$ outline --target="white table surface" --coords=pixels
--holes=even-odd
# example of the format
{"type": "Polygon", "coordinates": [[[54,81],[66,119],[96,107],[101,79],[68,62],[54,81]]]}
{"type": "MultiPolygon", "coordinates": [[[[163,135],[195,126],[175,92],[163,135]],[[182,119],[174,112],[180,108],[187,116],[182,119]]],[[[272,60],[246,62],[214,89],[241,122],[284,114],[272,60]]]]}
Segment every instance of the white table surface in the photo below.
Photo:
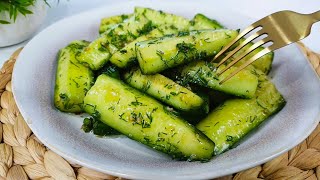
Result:
{"type": "MultiPolygon", "coordinates": [[[[252,17],[253,13],[257,19],[261,18],[273,12],[281,10],[291,10],[296,11],[302,13],[310,13],[315,11],[320,10],[320,0],[310,0],[307,2],[303,0],[284,0],[280,1],[276,0],[262,0],[258,1],[252,0],[243,0],[239,1],[229,0],[225,0],[231,3],[226,7],[220,7],[223,8],[228,9],[236,11],[238,9],[245,9],[241,12],[244,14],[252,17]]],[[[131,1],[129,0],[67,0],[61,0],[59,4],[53,3],[48,11],[48,16],[47,14],[46,20],[43,25],[39,31],[50,25],[55,22],[68,16],[88,10],[94,8],[109,5],[121,1],[131,1]]],[[[302,41],[315,52],[320,52],[320,22],[313,26],[311,35],[302,41]]],[[[20,47],[24,46],[28,41],[12,46],[4,48],[0,48],[0,66],[2,66],[3,62],[8,59],[13,52],[20,47]]],[[[200,3],[204,3],[211,0],[196,0],[200,3]]],[[[217,1],[217,5],[220,3],[217,1]]],[[[180,1],[183,3],[183,0],[180,1]]]]}

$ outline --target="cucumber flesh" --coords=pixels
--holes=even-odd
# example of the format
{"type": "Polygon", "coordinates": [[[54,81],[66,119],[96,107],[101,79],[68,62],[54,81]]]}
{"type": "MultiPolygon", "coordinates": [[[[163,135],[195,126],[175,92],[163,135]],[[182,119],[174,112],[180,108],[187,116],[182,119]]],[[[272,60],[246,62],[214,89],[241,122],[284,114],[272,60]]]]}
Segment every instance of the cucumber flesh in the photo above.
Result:
{"type": "Polygon", "coordinates": [[[211,159],[215,144],[204,135],[187,122],[165,110],[165,107],[157,101],[118,80],[105,75],[100,75],[94,85],[87,94],[84,101],[85,103],[85,111],[96,118],[128,137],[155,149],[166,153],[175,159],[193,161],[197,160],[202,161],[207,161],[211,159]]]}
{"type": "Polygon", "coordinates": [[[100,37],[92,42],[81,52],[77,58],[78,58],[79,62],[93,70],[97,70],[104,66],[108,61],[111,55],[105,43],[106,42],[106,38],[104,37],[100,37]]]}
{"type": "Polygon", "coordinates": [[[209,18],[202,14],[196,14],[192,21],[192,23],[191,30],[195,30],[208,29],[222,29],[224,28],[220,23],[215,20],[209,18]]]}
{"type": "Polygon", "coordinates": [[[160,74],[150,75],[143,75],[139,69],[132,69],[132,70],[124,74],[124,81],[141,91],[146,93],[151,96],[179,110],[186,111],[190,111],[199,110],[204,104],[204,100],[196,94],[184,87],[176,83],[170,79],[160,74]]]}
{"type": "Polygon", "coordinates": [[[81,64],[77,61],[76,56],[84,48],[90,43],[86,41],[73,41],[67,46],[59,51],[57,68],[55,85],[54,96],[54,103],[55,107],[61,111],[68,112],[78,113],[82,112],[83,100],[87,91],[90,89],[94,82],[94,76],[92,71],[88,68],[81,64]]]}
{"type": "Polygon", "coordinates": [[[104,18],[102,19],[100,25],[99,30],[99,34],[102,34],[111,28],[115,25],[121,23],[125,20],[128,19],[134,15],[132,14],[121,14],[123,15],[118,15],[104,18]]]}
{"type": "Polygon", "coordinates": [[[178,30],[169,26],[163,26],[153,30],[148,34],[141,36],[135,40],[128,44],[123,48],[115,53],[114,53],[110,59],[110,62],[121,68],[125,68],[129,67],[133,64],[137,62],[137,59],[135,45],[136,43],[154,38],[160,37],[169,34],[173,34],[178,33],[178,30]]]}
{"type": "Polygon", "coordinates": [[[135,7],[135,13],[140,15],[140,16],[145,18],[153,22],[155,25],[160,26],[169,25],[175,28],[180,31],[187,30],[188,30],[191,25],[190,20],[181,16],[173,15],[175,14],[166,13],[162,11],[158,11],[153,9],[141,7],[135,7]]]}
{"type": "Polygon", "coordinates": [[[191,61],[213,56],[220,51],[222,47],[226,45],[234,39],[238,34],[238,32],[233,30],[224,30],[208,30],[194,31],[179,33],[176,35],[167,36],[146,41],[136,43],[136,49],[138,62],[141,69],[144,74],[155,74],[169,68],[175,67],[179,65],[187,63],[191,61]]]}
{"type": "Polygon", "coordinates": [[[230,79],[223,84],[219,84],[221,80],[225,78],[238,68],[232,67],[220,76],[216,75],[226,67],[222,65],[217,69],[215,68],[215,64],[209,62],[203,61],[197,61],[189,64],[182,68],[181,74],[182,80],[182,84],[194,83],[198,85],[206,87],[226,93],[245,98],[254,98],[258,83],[258,79],[255,74],[248,70],[243,70],[238,73],[230,79]]]}
{"type": "MultiPolygon", "coordinates": [[[[252,64],[255,68],[260,70],[266,74],[267,74],[271,71],[273,59],[274,57],[274,52],[270,52],[254,61],[252,64]]],[[[244,59],[238,62],[237,65],[238,66],[242,64],[248,60],[256,54],[265,49],[263,48],[265,47],[260,47],[255,50],[247,55],[244,59]]],[[[254,44],[252,43],[250,43],[245,46],[232,57],[235,58],[242,54],[254,44]]],[[[241,43],[245,40],[243,39],[242,38],[239,42],[241,43]]]]}
{"type": "Polygon", "coordinates": [[[255,95],[257,97],[250,99],[231,99],[226,101],[221,105],[211,112],[205,119],[201,120],[199,124],[196,125],[196,127],[210,138],[215,144],[215,155],[220,154],[229,149],[260,124],[269,117],[274,114],[281,110],[284,106],[286,102],[282,96],[265,74],[259,70],[254,70],[257,74],[259,78],[259,85],[257,91],[255,95]]]}
{"type": "Polygon", "coordinates": [[[131,42],[140,36],[146,34],[150,31],[156,27],[152,22],[144,18],[139,18],[135,15],[121,23],[114,26],[104,33],[85,48],[82,52],[78,58],[80,62],[88,66],[93,70],[97,70],[104,66],[109,60],[112,54],[113,54],[120,49],[124,47],[127,43],[131,42]]]}

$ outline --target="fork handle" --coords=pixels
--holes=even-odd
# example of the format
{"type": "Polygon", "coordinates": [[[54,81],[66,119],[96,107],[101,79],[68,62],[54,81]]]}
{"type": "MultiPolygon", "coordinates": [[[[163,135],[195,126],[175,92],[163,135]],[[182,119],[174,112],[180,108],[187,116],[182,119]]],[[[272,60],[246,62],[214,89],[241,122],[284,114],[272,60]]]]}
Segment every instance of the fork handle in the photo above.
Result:
{"type": "Polygon", "coordinates": [[[311,14],[310,13],[311,17],[313,17],[314,21],[314,23],[320,21],[320,10],[315,12],[311,14]]]}

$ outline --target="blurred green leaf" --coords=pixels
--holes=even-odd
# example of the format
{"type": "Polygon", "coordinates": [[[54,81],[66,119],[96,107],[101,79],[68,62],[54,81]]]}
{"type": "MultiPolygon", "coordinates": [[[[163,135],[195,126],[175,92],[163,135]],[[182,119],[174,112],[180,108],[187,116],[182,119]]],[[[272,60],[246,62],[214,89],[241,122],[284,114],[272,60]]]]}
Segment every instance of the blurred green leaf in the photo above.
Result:
{"type": "Polygon", "coordinates": [[[0,24],[10,24],[10,22],[2,20],[0,20],[0,24]]]}
{"type": "MultiPolygon", "coordinates": [[[[9,16],[10,20],[12,20],[15,22],[19,14],[25,16],[29,14],[33,14],[33,12],[29,10],[29,7],[34,5],[36,1],[37,0],[0,0],[0,13],[5,12],[7,12],[9,16]]],[[[10,22],[9,21],[1,20],[0,19],[0,24],[10,24],[10,22]]],[[[49,7],[49,4],[47,0],[42,0],[48,5],[49,7]]],[[[0,17],[2,20],[3,18],[4,17],[0,17]]],[[[59,0],[56,1],[59,3],[59,0]]]]}

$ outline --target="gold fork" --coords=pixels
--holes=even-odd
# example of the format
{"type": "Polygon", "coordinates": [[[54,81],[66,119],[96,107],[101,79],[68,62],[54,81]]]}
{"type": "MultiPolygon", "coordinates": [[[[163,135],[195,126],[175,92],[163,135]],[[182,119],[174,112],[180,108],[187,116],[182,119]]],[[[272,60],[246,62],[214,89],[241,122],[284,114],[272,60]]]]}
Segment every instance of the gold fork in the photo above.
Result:
{"type": "Polygon", "coordinates": [[[259,58],[268,53],[275,50],[302,39],[306,37],[310,34],[311,26],[316,22],[320,21],[320,11],[315,12],[311,14],[302,14],[291,11],[285,11],[277,12],[263,18],[254,23],[245,29],[229,44],[222,49],[214,58],[215,60],[233,45],[246,35],[255,30],[258,30],[251,35],[241,43],[225,57],[218,63],[217,68],[218,67],[231,57],[243,47],[250,42],[263,35],[268,35],[255,43],[248,49],[242,54],[229,63],[223,70],[219,72],[218,76],[225,72],[225,71],[238,62],[251,52],[257,48],[268,43],[271,44],[263,50],[256,54],[248,60],[228,76],[219,83],[222,84],[243,69],[259,58]]]}

